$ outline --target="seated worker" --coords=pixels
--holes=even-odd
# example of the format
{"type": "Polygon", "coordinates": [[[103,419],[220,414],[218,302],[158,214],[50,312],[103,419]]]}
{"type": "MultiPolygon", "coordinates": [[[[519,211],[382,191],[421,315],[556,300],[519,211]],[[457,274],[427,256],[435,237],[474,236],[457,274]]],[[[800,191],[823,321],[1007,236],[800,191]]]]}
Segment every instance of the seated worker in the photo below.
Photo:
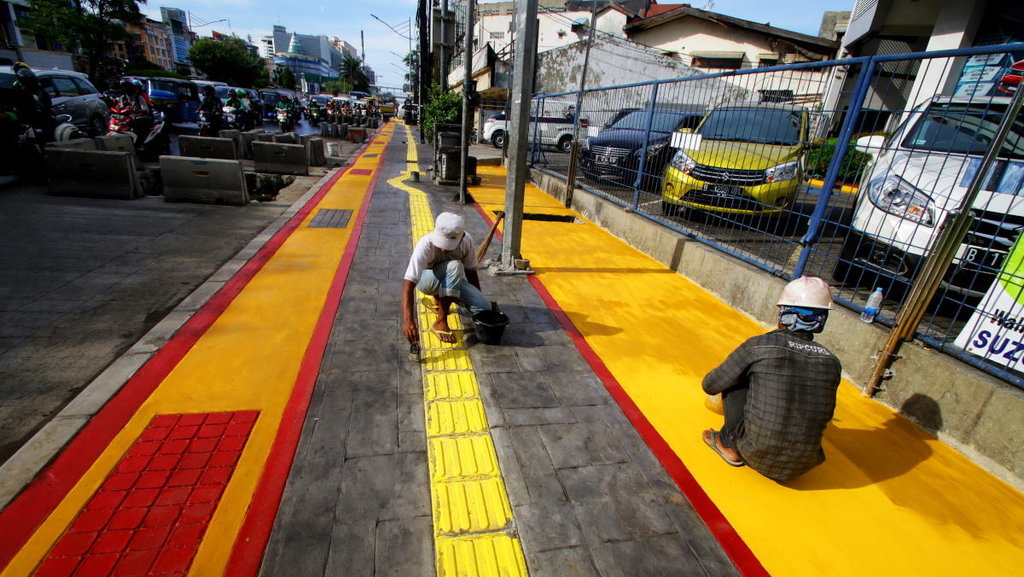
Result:
{"type": "Polygon", "coordinates": [[[455,343],[456,339],[450,328],[448,321],[449,310],[452,304],[461,304],[474,314],[496,306],[482,294],[477,270],[476,245],[466,230],[463,216],[443,211],[436,219],[435,230],[419,239],[414,248],[404,277],[402,297],[403,329],[406,338],[413,345],[418,344],[419,338],[414,301],[415,291],[434,297],[437,311],[437,319],[430,329],[443,343],[455,343]]]}
{"type": "Polygon", "coordinates": [[[841,364],[838,358],[825,347],[813,342],[813,335],[822,331],[832,305],[830,288],[821,278],[801,277],[786,285],[779,299],[778,328],[772,332],[750,338],[729,355],[722,364],[707,374],[701,385],[707,394],[722,394],[725,420],[720,432],[710,429],[703,431],[703,441],[732,466],[748,465],[762,475],[778,481],[795,478],[823,462],[825,458],[822,443],[823,432],[833,416],[841,373],[841,364]]]}

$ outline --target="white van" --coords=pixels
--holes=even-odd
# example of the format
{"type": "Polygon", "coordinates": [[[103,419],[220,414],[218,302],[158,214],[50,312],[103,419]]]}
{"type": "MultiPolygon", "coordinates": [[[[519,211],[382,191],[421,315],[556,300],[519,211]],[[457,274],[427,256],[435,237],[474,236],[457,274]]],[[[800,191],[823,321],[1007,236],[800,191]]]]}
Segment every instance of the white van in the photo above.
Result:
{"type": "MultiPolygon", "coordinates": [[[[835,280],[848,286],[879,286],[899,292],[905,291],[925,257],[933,248],[943,224],[960,206],[1008,108],[1009,97],[963,98],[936,97],[914,109],[888,139],[878,135],[858,139],[856,147],[875,156],[862,181],[849,235],[844,242],[840,261],[832,272],[835,280]]],[[[1024,116],[1017,118],[993,168],[983,181],[982,189],[972,207],[973,223],[944,279],[943,287],[948,291],[980,299],[1001,268],[1007,254],[1024,228],[1024,116]]]]}

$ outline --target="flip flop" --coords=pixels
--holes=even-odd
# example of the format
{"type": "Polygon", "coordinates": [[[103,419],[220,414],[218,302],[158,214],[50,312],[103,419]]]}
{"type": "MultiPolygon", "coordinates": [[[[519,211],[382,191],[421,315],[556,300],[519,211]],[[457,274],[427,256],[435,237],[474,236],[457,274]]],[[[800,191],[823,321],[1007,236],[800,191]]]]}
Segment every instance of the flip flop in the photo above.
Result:
{"type": "Polygon", "coordinates": [[[736,461],[731,460],[723,453],[719,447],[719,441],[720,431],[711,430],[710,440],[704,439],[705,444],[707,445],[725,461],[725,462],[734,467],[743,467],[745,464],[742,460],[736,461]]]}
{"type": "Polygon", "coordinates": [[[438,339],[445,344],[457,344],[457,338],[454,333],[454,331],[444,331],[432,328],[428,330],[439,338],[438,339]],[[448,335],[451,339],[450,341],[446,341],[442,335],[448,335]]]}

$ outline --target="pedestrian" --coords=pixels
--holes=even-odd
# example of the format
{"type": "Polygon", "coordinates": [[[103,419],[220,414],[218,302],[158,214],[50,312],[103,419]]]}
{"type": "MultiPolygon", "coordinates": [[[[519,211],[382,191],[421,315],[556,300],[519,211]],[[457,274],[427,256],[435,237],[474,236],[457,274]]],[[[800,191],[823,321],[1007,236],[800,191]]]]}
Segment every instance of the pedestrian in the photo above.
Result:
{"type": "Polygon", "coordinates": [[[813,334],[823,331],[832,303],[830,289],[825,281],[816,277],[801,277],[785,285],[778,302],[778,329],[750,338],[729,355],[722,364],[707,374],[702,383],[703,390],[710,395],[721,394],[725,420],[721,430],[708,429],[703,432],[703,441],[731,466],[747,465],[766,477],[779,481],[795,478],[823,462],[825,458],[822,443],[824,429],[833,417],[841,371],[840,360],[824,346],[813,341],[813,334]]]}
{"type": "Polygon", "coordinates": [[[464,217],[453,213],[443,212],[436,218],[434,230],[420,238],[414,248],[404,276],[402,299],[403,329],[406,339],[414,345],[419,343],[419,332],[417,327],[414,300],[416,291],[434,298],[433,308],[437,310],[437,318],[430,329],[443,343],[456,343],[456,338],[449,325],[448,316],[452,305],[463,305],[473,314],[495,307],[495,303],[488,300],[481,291],[477,267],[476,247],[472,238],[465,230],[464,217]]]}

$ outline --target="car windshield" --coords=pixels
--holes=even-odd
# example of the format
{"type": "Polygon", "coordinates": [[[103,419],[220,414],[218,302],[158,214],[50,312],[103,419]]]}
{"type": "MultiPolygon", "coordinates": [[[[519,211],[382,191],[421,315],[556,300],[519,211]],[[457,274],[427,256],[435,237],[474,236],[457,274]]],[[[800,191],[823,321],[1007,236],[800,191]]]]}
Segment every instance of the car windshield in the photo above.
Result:
{"type": "Polygon", "coordinates": [[[12,88],[16,80],[15,74],[6,72],[2,72],[0,75],[0,88],[12,88]]]}
{"type": "Polygon", "coordinates": [[[755,143],[773,145],[796,146],[800,141],[801,114],[797,111],[781,109],[752,107],[750,108],[728,108],[715,110],[710,113],[699,131],[704,139],[755,143]]]}
{"type": "MultiPolygon", "coordinates": [[[[987,151],[995,137],[999,125],[1006,113],[1006,105],[984,102],[972,103],[933,103],[903,141],[903,148],[961,154],[982,155],[987,151]]],[[[1018,115],[998,155],[1003,158],[1024,159],[1024,118],[1018,115]]]]}
{"type": "MultiPolygon", "coordinates": [[[[660,112],[654,112],[650,130],[655,132],[669,133],[675,131],[685,117],[683,115],[660,112]]],[[[636,111],[630,113],[619,120],[610,127],[612,129],[646,130],[646,120],[647,112],[643,111],[636,111]]]]}

